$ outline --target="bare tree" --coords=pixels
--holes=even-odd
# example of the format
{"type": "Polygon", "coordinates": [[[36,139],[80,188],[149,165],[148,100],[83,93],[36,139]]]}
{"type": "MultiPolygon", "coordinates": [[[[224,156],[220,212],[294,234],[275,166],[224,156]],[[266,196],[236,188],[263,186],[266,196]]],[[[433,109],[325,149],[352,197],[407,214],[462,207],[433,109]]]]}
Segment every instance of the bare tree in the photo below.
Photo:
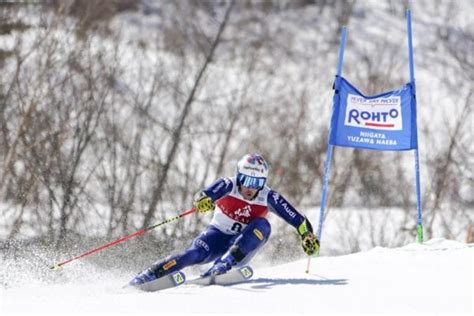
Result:
{"type": "Polygon", "coordinates": [[[227,9],[223,20],[220,25],[217,33],[206,56],[206,58],[197,75],[192,88],[182,109],[178,123],[173,132],[171,148],[163,165],[158,172],[156,185],[153,190],[150,204],[143,220],[143,226],[145,227],[149,225],[158,204],[162,197],[164,186],[166,182],[171,165],[173,163],[178,147],[180,143],[181,135],[187,117],[193,102],[201,80],[208,66],[214,57],[214,53],[221,40],[221,36],[229,19],[235,1],[233,0],[230,3],[227,9]]]}

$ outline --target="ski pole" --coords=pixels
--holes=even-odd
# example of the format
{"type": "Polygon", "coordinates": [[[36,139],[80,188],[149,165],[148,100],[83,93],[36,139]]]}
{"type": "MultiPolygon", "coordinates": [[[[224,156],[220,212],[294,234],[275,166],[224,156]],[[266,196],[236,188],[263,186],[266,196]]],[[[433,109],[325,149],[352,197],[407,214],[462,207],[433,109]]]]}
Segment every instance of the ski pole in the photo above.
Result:
{"type": "Polygon", "coordinates": [[[193,208],[173,217],[165,220],[161,222],[138,231],[129,235],[122,237],[121,238],[103,245],[82,254],[62,262],[53,264],[49,269],[58,269],[62,266],[75,260],[85,257],[102,250],[115,245],[131,238],[142,235],[147,232],[165,224],[175,221],[183,217],[193,213],[197,210],[193,208]]]}

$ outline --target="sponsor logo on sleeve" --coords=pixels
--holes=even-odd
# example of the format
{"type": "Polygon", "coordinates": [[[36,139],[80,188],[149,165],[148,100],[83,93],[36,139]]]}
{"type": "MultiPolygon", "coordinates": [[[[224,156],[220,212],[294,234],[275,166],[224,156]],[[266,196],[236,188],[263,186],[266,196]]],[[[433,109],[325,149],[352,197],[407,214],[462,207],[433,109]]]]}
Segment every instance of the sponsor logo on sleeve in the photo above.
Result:
{"type": "Polygon", "coordinates": [[[286,201],[282,198],[283,199],[280,199],[280,195],[276,192],[274,192],[272,196],[275,202],[275,204],[280,205],[290,217],[295,218],[296,214],[290,207],[286,201]]]}
{"type": "Polygon", "coordinates": [[[287,202],[282,203],[281,205],[289,216],[293,218],[295,218],[296,214],[288,205],[287,202]]]}
{"type": "Polygon", "coordinates": [[[277,192],[273,192],[273,195],[272,196],[274,200],[275,204],[277,204],[280,196],[277,192]]]}
{"type": "Polygon", "coordinates": [[[212,192],[215,193],[216,193],[224,186],[224,182],[222,182],[215,188],[214,188],[212,192]]]}

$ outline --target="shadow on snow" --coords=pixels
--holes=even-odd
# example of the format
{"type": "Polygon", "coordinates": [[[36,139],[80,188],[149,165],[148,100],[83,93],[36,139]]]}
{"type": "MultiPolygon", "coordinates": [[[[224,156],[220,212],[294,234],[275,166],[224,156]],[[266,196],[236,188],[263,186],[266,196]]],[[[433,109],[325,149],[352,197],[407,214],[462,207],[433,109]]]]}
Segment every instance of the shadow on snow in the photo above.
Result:
{"type": "Polygon", "coordinates": [[[247,284],[252,284],[251,288],[258,289],[264,289],[280,285],[344,285],[348,284],[347,279],[330,279],[318,280],[302,278],[258,278],[244,282],[247,284]]]}

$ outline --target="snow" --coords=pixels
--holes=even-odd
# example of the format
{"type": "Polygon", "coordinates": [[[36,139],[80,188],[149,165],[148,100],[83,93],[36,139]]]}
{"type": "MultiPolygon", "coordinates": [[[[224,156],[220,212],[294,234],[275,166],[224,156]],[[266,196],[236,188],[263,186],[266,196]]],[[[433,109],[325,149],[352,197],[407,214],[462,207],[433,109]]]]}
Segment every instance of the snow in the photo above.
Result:
{"type": "MultiPolygon", "coordinates": [[[[0,315],[7,315],[137,315],[236,314],[249,315],[270,314],[356,315],[473,315],[473,270],[474,244],[467,244],[457,241],[441,239],[432,239],[421,245],[413,243],[399,248],[376,247],[368,251],[342,256],[312,258],[309,274],[305,273],[306,259],[272,267],[259,266],[254,268],[256,274],[249,283],[225,287],[216,285],[205,287],[190,285],[153,293],[148,293],[121,287],[135,274],[131,271],[118,273],[111,270],[102,270],[84,263],[73,264],[56,271],[51,270],[45,273],[58,274],[53,282],[47,278],[34,279],[1,289],[0,315]]],[[[0,268],[7,281],[15,275],[10,274],[8,262],[0,268]]]]}

